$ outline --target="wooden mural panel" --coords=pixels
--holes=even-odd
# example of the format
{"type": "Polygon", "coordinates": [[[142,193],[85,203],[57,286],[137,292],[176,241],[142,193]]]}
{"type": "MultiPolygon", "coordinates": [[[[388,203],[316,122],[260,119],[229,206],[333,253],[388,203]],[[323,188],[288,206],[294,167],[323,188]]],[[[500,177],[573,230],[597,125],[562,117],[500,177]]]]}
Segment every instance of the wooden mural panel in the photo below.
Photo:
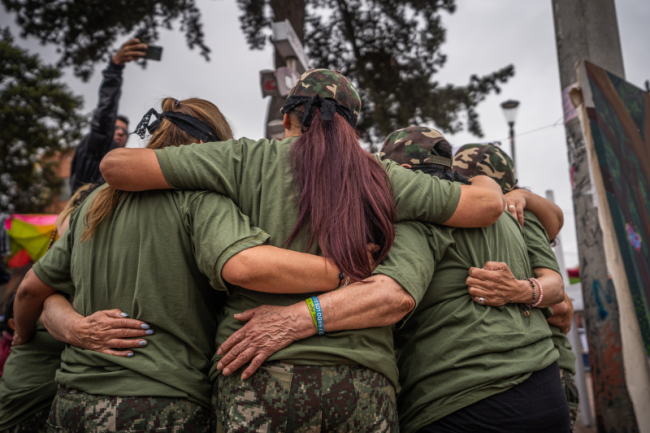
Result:
{"type": "Polygon", "coordinates": [[[592,95],[593,105],[587,103],[587,115],[614,229],[646,353],[650,356],[650,244],[650,149],[650,95],[622,79],[589,62],[585,62],[586,77],[592,95]]]}

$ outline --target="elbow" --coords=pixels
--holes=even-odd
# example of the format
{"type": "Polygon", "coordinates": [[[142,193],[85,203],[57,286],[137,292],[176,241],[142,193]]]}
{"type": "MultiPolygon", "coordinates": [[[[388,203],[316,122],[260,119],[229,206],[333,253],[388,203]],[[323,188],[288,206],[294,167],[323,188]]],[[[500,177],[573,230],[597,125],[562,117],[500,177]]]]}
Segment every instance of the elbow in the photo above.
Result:
{"type": "Polygon", "coordinates": [[[224,280],[231,284],[245,288],[250,288],[255,285],[256,275],[254,271],[254,267],[251,264],[249,258],[248,250],[244,250],[234,256],[223,266],[221,275],[224,280]]]}
{"type": "Polygon", "coordinates": [[[386,306],[391,309],[384,314],[386,320],[385,326],[392,325],[400,321],[414,309],[416,305],[414,298],[398,283],[390,277],[383,275],[376,276],[386,285],[390,287],[391,298],[390,301],[385,303],[386,306]]]}
{"type": "Polygon", "coordinates": [[[482,223],[479,227],[487,227],[497,222],[498,219],[500,218],[504,211],[503,194],[491,194],[487,197],[485,197],[484,206],[483,204],[481,214],[482,218],[482,223]]]}
{"type": "Polygon", "coordinates": [[[399,302],[400,316],[398,320],[400,320],[414,309],[416,305],[415,301],[411,295],[402,288],[399,302]]]}
{"type": "Polygon", "coordinates": [[[39,293],[34,284],[31,284],[33,279],[37,278],[31,269],[26,275],[16,292],[15,302],[20,303],[24,302],[28,304],[41,297],[39,293]]]}
{"type": "Polygon", "coordinates": [[[123,189],[119,183],[121,178],[120,174],[120,170],[123,165],[124,152],[128,151],[124,149],[115,149],[107,154],[102,160],[99,168],[102,175],[106,182],[112,187],[116,189],[123,189]]]}
{"type": "Polygon", "coordinates": [[[548,233],[549,237],[549,239],[553,240],[554,239],[558,236],[563,226],[564,222],[563,214],[561,210],[557,216],[556,226],[554,228],[551,233],[548,233]]]}

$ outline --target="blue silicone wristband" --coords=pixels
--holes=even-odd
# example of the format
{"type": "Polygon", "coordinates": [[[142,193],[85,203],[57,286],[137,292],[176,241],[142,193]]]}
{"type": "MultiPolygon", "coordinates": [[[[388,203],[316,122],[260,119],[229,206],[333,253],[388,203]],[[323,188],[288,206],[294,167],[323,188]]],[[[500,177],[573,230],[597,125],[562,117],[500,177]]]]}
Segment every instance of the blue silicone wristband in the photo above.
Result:
{"type": "Polygon", "coordinates": [[[321,306],[317,296],[316,298],[315,296],[311,298],[314,304],[316,315],[318,334],[320,335],[324,335],[325,331],[324,330],[324,324],[321,306]]]}

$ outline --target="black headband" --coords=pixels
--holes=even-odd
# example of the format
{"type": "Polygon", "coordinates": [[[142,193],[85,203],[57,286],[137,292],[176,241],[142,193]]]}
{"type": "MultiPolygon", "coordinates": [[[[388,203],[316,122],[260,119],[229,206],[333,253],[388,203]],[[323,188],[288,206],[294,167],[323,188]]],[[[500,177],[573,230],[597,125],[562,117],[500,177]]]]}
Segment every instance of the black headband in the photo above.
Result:
{"type": "Polygon", "coordinates": [[[448,167],[437,164],[425,164],[421,165],[413,165],[410,170],[415,171],[420,171],[424,173],[432,176],[436,176],[442,179],[465,184],[469,184],[469,179],[455,171],[453,171],[448,167]]]}
{"type": "Polygon", "coordinates": [[[357,115],[349,108],[340,104],[333,99],[325,98],[319,95],[311,97],[307,96],[290,96],[286,101],[282,109],[283,114],[289,113],[299,106],[305,105],[305,109],[303,115],[301,133],[311,125],[313,118],[315,108],[321,108],[321,117],[323,120],[330,121],[333,119],[335,113],[339,113],[353,128],[356,128],[357,120],[357,115]]]}
{"type": "Polygon", "coordinates": [[[151,135],[160,125],[162,118],[166,118],[192,136],[199,139],[204,142],[222,141],[218,135],[205,123],[196,117],[179,112],[173,111],[166,111],[159,114],[153,107],[145,114],[140,122],[135,129],[133,133],[144,139],[147,129],[151,135]],[[149,126],[149,122],[152,115],[156,116],[156,120],[149,126]]]}

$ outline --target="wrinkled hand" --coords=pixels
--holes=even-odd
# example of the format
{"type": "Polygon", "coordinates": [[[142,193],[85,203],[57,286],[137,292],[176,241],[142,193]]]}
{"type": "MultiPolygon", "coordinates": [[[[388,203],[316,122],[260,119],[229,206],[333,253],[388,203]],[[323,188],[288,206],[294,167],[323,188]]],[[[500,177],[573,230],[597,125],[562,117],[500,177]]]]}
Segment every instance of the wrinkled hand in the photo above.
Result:
{"type": "Polygon", "coordinates": [[[302,302],[288,307],[264,305],[233,316],[238,320],[247,322],[243,327],[231,335],[218,349],[217,355],[225,355],[218,363],[217,368],[221,370],[223,375],[228,375],[236,371],[250,360],[250,364],[243,372],[242,379],[247,379],[257,370],[268,357],[295,341],[315,334],[316,331],[308,309],[306,303],[302,302]]]}
{"type": "Polygon", "coordinates": [[[572,320],[574,314],[574,310],[572,302],[568,295],[565,292],[565,297],[564,301],[551,307],[553,311],[553,316],[547,320],[549,324],[559,327],[564,334],[568,334],[571,328],[572,320]]]}
{"type": "Polygon", "coordinates": [[[529,191],[522,189],[518,189],[512,191],[504,195],[507,205],[506,210],[512,214],[519,222],[522,227],[524,226],[524,210],[526,207],[527,202],[526,198],[529,191]]]}
{"type": "Polygon", "coordinates": [[[128,62],[144,57],[147,48],[147,44],[140,43],[139,39],[135,38],[124,43],[112,57],[112,62],[117,65],[122,65],[128,62]]]}
{"type": "Polygon", "coordinates": [[[119,309],[99,311],[76,322],[68,331],[70,344],[85,349],[116,356],[126,357],[133,356],[133,352],[113,349],[142,348],[148,343],[143,339],[133,339],[133,337],[140,337],[153,334],[153,330],[149,329],[149,325],[141,321],[123,317],[119,309]]]}
{"type": "Polygon", "coordinates": [[[466,281],[469,293],[473,300],[478,303],[479,298],[483,298],[484,302],[482,305],[499,307],[511,303],[515,303],[528,302],[532,301],[532,289],[528,281],[516,279],[505,263],[497,262],[487,262],[482,269],[471,267],[469,271],[469,276],[466,281]],[[530,300],[526,299],[526,291],[530,291],[530,300]]]}

